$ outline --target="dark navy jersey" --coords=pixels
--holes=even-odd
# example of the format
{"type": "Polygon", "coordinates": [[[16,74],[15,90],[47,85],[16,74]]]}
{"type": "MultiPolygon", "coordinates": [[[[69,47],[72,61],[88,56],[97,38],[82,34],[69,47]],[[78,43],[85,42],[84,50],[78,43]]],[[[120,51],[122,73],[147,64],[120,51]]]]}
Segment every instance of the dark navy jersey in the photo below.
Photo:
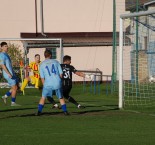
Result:
{"type": "Polygon", "coordinates": [[[77,71],[74,67],[74,66],[67,64],[61,64],[61,67],[63,72],[62,81],[62,85],[65,86],[72,86],[72,73],[75,73],[77,71]]]}

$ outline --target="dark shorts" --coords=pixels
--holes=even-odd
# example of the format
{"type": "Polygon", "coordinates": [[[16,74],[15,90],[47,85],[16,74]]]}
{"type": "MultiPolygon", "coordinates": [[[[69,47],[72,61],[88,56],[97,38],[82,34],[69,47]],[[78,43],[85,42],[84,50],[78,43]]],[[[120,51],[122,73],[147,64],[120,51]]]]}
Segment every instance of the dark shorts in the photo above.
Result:
{"type": "Polygon", "coordinates": [[[68,98],[71,90],[72,88],[72,86],[62,86],[62,91],[64,98],[68,98]]]}

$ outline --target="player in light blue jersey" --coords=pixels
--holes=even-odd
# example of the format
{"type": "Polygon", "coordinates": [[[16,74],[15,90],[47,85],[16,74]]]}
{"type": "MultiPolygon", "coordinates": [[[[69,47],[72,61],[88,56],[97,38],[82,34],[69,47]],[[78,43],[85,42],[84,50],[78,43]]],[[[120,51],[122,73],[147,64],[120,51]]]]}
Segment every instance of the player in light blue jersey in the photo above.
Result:
{"type": "MultiPolygon", "coordinates": [[[[19,105],[15,103],[16,99],[16,95],[17,89],[18,88],[17,85],[18,81],[17,83],[17,78],[13,70],[11,60],[8,54],[7,55],[8,50],[8,46],[6,42],[1,42],[1,46],[0,61],[0,65],[3,71],[3,75],[5,79],[6,79],[8,83],[11,87],[10,91],[9,91],[5,94],[8,94],[9,97],[11,94],[12,99],[11,100],[11,106],[19,106],[19,105]]],[[[7,97],[5,96],[2,97],[2,98],[6,104],[6,101],[7,97]]]]}
{"type": "Polygon", "coordinates": [[[53,95],[53,91],[55,91],[58,98],[60,102],[61,106],[62,109],[65,115],[69,115],[69,112],[68,114],[67,110],[64,98],[63,98],[61,90],[61,81],[62,73],[63,73],[60,65],[58,61],[51,59],[52,55],[51,51],[49,50],[47,50],[44,52],[45,60],[41,63],[40,68],[40,74],[43,85],[42,96],[39,103],[38,107],[38,111],[36,115],[41,115],[42,110],[44,106],[45,100],[48,96],[52,96],[53,95]]]}

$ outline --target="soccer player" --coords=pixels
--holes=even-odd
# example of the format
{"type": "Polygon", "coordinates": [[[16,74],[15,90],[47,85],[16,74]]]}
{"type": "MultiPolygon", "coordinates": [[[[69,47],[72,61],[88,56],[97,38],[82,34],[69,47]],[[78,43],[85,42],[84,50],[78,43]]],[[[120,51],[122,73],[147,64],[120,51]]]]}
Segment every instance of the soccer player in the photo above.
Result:
{"type": "Polygon", "coordinates": [[[35,84],[35,88],[41,88],[42,86],[42,84],[39,72],[39,66],[41,62],[40,60],[40,56],[41,55],[37,54],[35,56],[35,61],[30,63],[28,67],[28,71],[32,71],[31,70],[33,71],[33,75],[32,76],[28,76],[25,78],[23,84],[22,82],[21,91],[23,91],[24,90],[28,83],[29,82],[31,82],[34,86],[35,84]]]}
{"type": "Polygon", "coordinates": [[[14,72],[12,67],[12,63],[10,58],[8,54],[7,55],[8,50],[8,46],[6,42],[1,42],[1,46],[0,61],[0,65],[3,71],[3,75],[5,79],[6,79],[8,83],[11,87],[11,88],[6,94],[8,95],[6,96],[7,95],[3,96],[2,97],[3,100],[5,104],[6,103],[7,97],[10,96],[12,97],[11,102],[11,106],[20,106],[20,105],[15,103],[16,99],[17,86],[18,83],[17,78],[14,72]]]}
{"type": "Polygon", "coordinates": [[[45,50],[44,54],[45,58],[45,60],[41,63],[40,68],[40,74],[43,85],[42,96],[39,102],[37,115],[40,115],[44,106],[45,100],[47,96],[52,96],[54,90],[56,92],[56,96],[57,96],[60,102],[62,110],[63,110],[64,114],[65,115],[69,115],[67,111],[67,110],[64,98],[63,98],[61,90],[61,84],[62,70],[60,65],[58,61],[51,59],[52,58],[52,54],[50,50],[45,50]]]}
{"type": "MultiPolygon", "coordinates": [[[[77,71],[74,67],[75,66],[70,65],[71,63],[71,56],[65,55],[63,58],[63,64],[61,64],[62,72],[63,70],[62,81],[62,90],[64,98],[68,100],[70,102],[76,105],[78,109],[79,108],[85,108],[85,106],[83,106],[77,102],[74,98],[70,96],[70,92],[72,88],[72,73],[73,73],[79,76],[87,78],[92,80],[93,79],[91,75],[85,75],[84,73],[80,72],[77,71]]],[[[49,97],[48,96],[48,101],[52,103],[52,105],[54,101],[55,102],[53,98],[49,97]]]]}

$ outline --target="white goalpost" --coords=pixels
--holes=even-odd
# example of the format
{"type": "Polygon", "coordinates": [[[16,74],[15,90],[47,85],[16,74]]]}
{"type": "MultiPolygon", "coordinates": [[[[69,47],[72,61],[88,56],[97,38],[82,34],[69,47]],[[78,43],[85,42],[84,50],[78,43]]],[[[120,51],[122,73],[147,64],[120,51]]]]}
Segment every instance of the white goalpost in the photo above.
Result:
{"type": "Polygon", "coordinates": [[[126,106],[150,106],[155,104],[155,26],[155,10],[147,10],[149,11],[144,11],[133,13],[120,15],[120,21],[119,44],[119,53],[117,58],[119,62],[119,71],[118,69],[119,75],[119,107],[120,109],[126,106]]]}

